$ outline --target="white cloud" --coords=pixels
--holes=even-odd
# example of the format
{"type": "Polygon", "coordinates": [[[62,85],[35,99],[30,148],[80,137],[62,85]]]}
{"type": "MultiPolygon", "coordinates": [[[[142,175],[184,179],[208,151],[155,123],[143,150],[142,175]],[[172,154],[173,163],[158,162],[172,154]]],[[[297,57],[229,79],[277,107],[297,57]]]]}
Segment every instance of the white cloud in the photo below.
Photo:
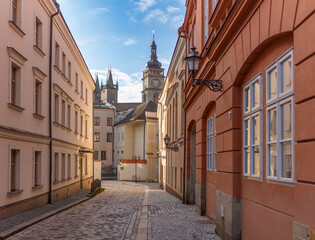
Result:
{"type": "Polygon", "coordinates": [[[77,39],[76,42],[78,45],[82,46],[93,43],[99,41],[95,38],[88,38],[84,39],[77,39]]]}
{"type": "Polygon", "coordinates": [[[145,12],[147,9],[156,4],[156,0],[140,0],[135,3],[137,7],[137,10],[141,12],[145,12]]]}
{"type": "Polygon", "coordinates": [[[175,7],[169,6],[167,8],[167,12],[170,13],[172,13],[180,11],[180,9],[175,7]]]}
{"type": "Polygon", "coordinates": [[[137,23],[137,21],[134,16],[132,16],[128,19],[132,22],[137,23]]]}
{"type": "Polygon", "coordinates": [[[179,28],[183,23],[184,19],[184,15],[176,15],[178,16],[173,16],[171,20],[171,25],[176,28],[179,28]]]}
{"type": "Polygon", "coordinates": [[[156,18],[159,22],[164,23],[166,23],[168,21],[168,17],[166,13],[159,9],[153,9],[155,10],[151,10],[144,18],[143,21],[148,22],[152,19],[155,19],[156,18]]]}
{"type": "Polygon", "coordinates": [[[134,39],[130,38],[129,38],[124,42],[124,46],[125,44],[127,46],[136,44],[136,41],[134,39]]]}
{"type": "Polygon", "coordinates": [[[109,10],[109,9],[105,7],[100,7],[102,8],[97,8],[89,11],[90,14],[96,14],[104,12],[108,12],[109,10]]]}
{"type": "MultiPolygon", "coordinates": [[[[112,73],[113,79],[115,84],[118,79],[119,86],[118,97],[118,102],[141,102],[142,81],[141,79],[142,73],[138,72],[130,74],[123,72],[118,69],[112,68],[112,73]]],[[[91,73],[94,78],[96,72],[98,72],[98,76],[100,81],[104,84],[105,84],[107,74],[108,70],[107,69],[103,70],[98,70],[92,69],[91,73]]]]}

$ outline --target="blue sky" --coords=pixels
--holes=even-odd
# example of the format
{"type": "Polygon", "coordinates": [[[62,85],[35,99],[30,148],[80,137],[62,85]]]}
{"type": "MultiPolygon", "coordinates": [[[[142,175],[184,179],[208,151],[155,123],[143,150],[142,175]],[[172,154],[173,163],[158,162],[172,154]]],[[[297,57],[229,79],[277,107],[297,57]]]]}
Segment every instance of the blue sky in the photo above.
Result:
{"type": "Polygon", "coordinates": [[[185,13],[185,0],[58,0],[63,15],[80,49],[93,77],[98,69],[100,79],[104,81],[106,77],[108,66],[111,64],[114,81],[118,80],[119,84],[119,93],[118,102],[137,101],[141,101],[142,80],[141,79],[145,64],[149,60],[150,54],[150,46],[152,42],[152,31],[154,28],[155,34],[155,40],[158,47],[157,51],[159,60],[167,73],[170,60],[172,56],[177,39],[177,30],[182,24],[185,13]]]}

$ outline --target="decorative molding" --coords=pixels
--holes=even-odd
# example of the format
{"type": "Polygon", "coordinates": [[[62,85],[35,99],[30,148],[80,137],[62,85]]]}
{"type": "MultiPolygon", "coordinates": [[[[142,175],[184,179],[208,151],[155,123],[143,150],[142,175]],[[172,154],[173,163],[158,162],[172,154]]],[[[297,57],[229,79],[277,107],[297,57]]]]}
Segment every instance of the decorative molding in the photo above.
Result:
{"type": "Polygon", "coordinates": [[[24,37],[26,34],[22,31],[20,27],[16,25],[13,21],[10,20],[9,22],[9,26],[22,37],[24,37]]]}
{"type": "Polygon", "coordinates": [[[42,57],[46,56],[46,55],[37,45],[33,45],[34,50],[42,57]]]}
{"type": "Polygon", "coordinates": [[[17,111],[22,112],[26,109],[24,108],[19,106],[12,103],[8,103],[8,107],[17,111]]]}
{"type": "Polygon", "coordinates": [[[9,56],[19,63],[19,64],[24,65],[24,64],[27,60],[27,59],[12,47],[7,47],[8,52],[9,56]]]}
{"type": "Polygon", "coordinates": [[[33,69],[33,74],[38,78],[43,81],[47,76],[46,74],[42,72],[39,68],[35,67],[31,68],[33,69]]]}

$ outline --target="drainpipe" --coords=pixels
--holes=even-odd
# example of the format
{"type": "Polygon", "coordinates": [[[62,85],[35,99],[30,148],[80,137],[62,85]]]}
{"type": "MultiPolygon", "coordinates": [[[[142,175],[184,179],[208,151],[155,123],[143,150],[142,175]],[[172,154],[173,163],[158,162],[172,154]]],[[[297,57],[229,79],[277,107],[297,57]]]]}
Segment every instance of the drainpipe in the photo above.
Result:
{"type": "Polygon", "coordinates": [[[50,147],[49,152],[50,156],[49,163],[49,186],[48,203],[52,204],[52,44],[53,24],[53,18],[60,13],[60,7],[58,3],[54,2],[57,8],[57,12],[51,15],[50,18],[50,41],[49,60],[49,129],[50,147]]]}
{"type": "Polygon", "coordinates": [[[184,158],[183,175],[183,204],[186,204],[186,192],[185,185],[186,179],[185,179],[186,163],[186,111],[184,110],[185,115],[184,120],[184,158]]]}

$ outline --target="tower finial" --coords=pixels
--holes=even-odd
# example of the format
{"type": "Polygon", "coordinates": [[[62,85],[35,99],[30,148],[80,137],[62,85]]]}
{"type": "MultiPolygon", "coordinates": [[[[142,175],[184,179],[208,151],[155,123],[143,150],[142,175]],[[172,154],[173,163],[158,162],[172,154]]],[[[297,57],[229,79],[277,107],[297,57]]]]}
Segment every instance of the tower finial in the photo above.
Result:
{"type": "Polygon", "coordinates": [[[153,41],[155,36],[154,34],[155,32],[153,29],[152,34],[153,32],[153,41]]]}

